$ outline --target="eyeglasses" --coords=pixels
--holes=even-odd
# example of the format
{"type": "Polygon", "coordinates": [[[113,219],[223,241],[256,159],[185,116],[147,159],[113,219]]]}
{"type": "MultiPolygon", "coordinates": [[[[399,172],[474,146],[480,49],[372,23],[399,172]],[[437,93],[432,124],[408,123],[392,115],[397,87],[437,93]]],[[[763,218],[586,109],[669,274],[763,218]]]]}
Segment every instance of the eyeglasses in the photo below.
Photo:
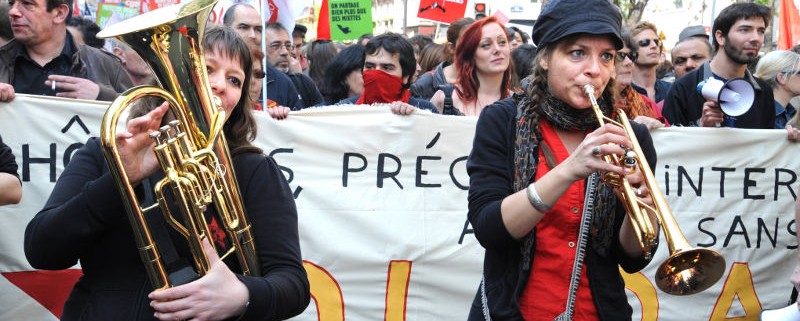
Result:
{"type": "Polygon", "coordinates": [[[257,79],[264,79],[266,75],[264,71],[260,70],[254,70],[253,73],[253,77],[257,79]]]}
{"type": "Polygon", "coordinates": [[[634,62],[636,61],[638,57],[638,53],[636,52],[626,52],[618,51],[616,54],[616,59],[620,62],[624,61],[626,57],[627,58],[634,62]]]}
{"type": "Polygon", "coordinates": [[[661,40],[657,38],[653,38],[655,39],[642,39],[638,41],[638,45],[641,47],[646,47],[650,45],[651,40],[653,41],[656,46],[660,46],[661,40]]]}
{"type": "Polygon", "coordinates": [[[273,43],[268,46],[269,49],[274,51],[276,50],[280,50],[281,47],[285,47],[287,51],[292,51],[293,48],[291,42],[287,42],[282,44],[277,42],[275,43],[273,43]]]}

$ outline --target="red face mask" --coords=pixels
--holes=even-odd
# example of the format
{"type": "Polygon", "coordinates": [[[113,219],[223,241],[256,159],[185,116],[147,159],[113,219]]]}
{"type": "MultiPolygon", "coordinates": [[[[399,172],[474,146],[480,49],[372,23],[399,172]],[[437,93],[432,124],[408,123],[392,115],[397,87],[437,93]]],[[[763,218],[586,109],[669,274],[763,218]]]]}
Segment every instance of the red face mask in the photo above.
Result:
{"type": "Polygon", "coordinates": [[[364,89],[363,93],[356,103],[357,104],[390,103],[396,101],[400,101],[408,103],[411,94],[408,90],[403,88],[402,79],[380,70],[375,69],[373,70],[365,70],[363,73],[364,89]]]}

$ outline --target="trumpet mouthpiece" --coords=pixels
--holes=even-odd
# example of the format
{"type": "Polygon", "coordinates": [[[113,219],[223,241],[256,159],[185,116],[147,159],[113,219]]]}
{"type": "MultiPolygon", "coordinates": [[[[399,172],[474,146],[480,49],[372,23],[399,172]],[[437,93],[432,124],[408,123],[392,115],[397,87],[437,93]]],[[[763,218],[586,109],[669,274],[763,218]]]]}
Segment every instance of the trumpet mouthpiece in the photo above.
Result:
{"type": "Polygon", "coordinates": [[[591,84],[587,84],[583,86],[584,90],[587,94],[594,95],[594,88],[591,84]]]}

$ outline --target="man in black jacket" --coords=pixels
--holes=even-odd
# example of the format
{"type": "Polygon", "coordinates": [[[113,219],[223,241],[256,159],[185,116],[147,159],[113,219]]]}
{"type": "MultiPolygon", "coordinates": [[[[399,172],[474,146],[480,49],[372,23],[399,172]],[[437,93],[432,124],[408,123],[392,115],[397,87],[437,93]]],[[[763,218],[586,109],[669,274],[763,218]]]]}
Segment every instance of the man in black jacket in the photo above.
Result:
{"type": "Polygon", "coordinates": [[[10,0],[8,13],[15,39],[0,48],[0,101],[11,101],[16,93],[111,101],[123,91],[133,85],[121,64],[113,55],[92,47],[77,44],[67,30],[67,23],[71,16],[73,0],[10,0]]]}
{"type": "Polygon", "coordinates": [[[303,100],[304,108],[314,106],[323,102],[322,96],[315,84],[311,78],[299,72],[292,71],[290,67],[295,59],[290,55],[293,49],[292,40],[286,28],[281,24],[276,22],[266,25],[265,30],[266,45],[267,49],[266,55],[267,59],[267,64],[285,73],[291,80],[303,100]]]}
{"type": "MultiPolygon", "coordinates": [[[[303,108],[307,105],[290,78],[267,62],[267,68],[263,68],[267,90],[267,102],[263,103],[264,109],[280,106],[288,108],[286,111],[281,111],[279,118],[286,117],[282,114],[288,113],[288,109],[293,110],[298,110],[303,108]]],[[[251,50],[261,52],[261,47],[263,36],[261,25],[259,23],[261,18],[256,8],[248,4],[237,4],[230,7],[223,17],[223,25],[231,28],[237,32],[250,46],[251,50]]],[[[260,95],[258,99],[260,105],[263,101],[263,95],[260,95]]],[[[257,110],[261,107],[256,106],[257,110]]]]}
{"type": "Polygon", "coordinates": [[[756,128],[767,129],[773,128],[775,114],[773,92],[766,83],[753,77],[747,69],[748,64],[756,60],[764,39],[764,33],[771,18],[771,13],[768,7],[752,3],[735,3],[724,9],[714,21],[712,33],[713,37],[713,45],[716,52],[712,60],[676,81],[666,97],[662,113],[670,124],[680,126],[756,128]],[[743,78],[755,88],[755,99],[748,111],[741,115],[735,117],[724,115],[718,103],[704,99],[697,89],[698,83],[712,77],[724,82],[736,78],[743,78]]]}

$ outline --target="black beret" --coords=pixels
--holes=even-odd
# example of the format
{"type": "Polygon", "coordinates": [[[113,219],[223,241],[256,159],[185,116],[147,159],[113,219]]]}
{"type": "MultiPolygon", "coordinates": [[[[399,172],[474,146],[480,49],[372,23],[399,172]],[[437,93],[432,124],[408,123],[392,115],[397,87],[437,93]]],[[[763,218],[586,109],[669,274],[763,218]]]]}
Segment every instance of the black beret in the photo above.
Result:
{"type": "Polygon", "coordinates": [[[533,28],[532,38],[537,47],[541,48],[574,34],[583,33],[597,35],[607,34],[611,36],[617,49],[624,47],[621,37],[621,22],[622,18],[620,10],[608,0],[549,0],[542,10],[533,28]]]}

